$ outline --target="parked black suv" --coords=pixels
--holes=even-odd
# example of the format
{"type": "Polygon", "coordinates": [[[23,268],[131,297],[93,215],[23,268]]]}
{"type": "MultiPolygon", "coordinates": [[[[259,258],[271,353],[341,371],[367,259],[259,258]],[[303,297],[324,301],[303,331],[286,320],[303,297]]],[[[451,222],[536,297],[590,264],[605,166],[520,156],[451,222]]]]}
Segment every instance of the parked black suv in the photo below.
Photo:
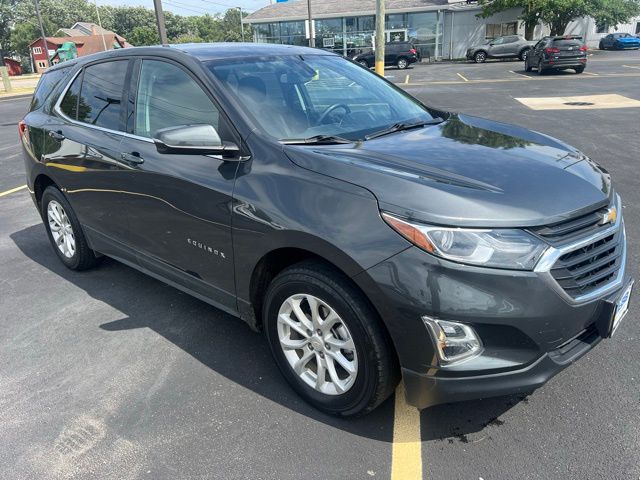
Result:
{"type": "Polygon", "coordinates": [[[54,66],[42,76],[29,112],[19,126],[29,188],[57,257],[72,270],[88,269],[105,254],[216,306],[264,332],[278,366],[293,388],[314,406],[334,414],[350,415],[368,412],[390,395],[402,375],[409,402],[419,406],[534,390],[613,332],[626,312],[632,283],[625,273],[626,246],[621,203],[604,168],[563,142],[519,127],[428,108],[391,83],[337,55],[313,49],[279,45],[207,44],[169,48],[151,47],[124,49],[85,57],[54,66]]]}
{"type": "Polygon", "coordinates": [[[525,69],[528,73],[535,67],[539,75],[543,75],[551,70],[558,70],[573,69],[576,74],[581,74],[586,67],[587,61],[587,47],[579,36],[563,36],[559,37],[544,37],[536,44],[525,59],[525,69]]]}
{"type": "MultiPolygon", "coordinates": [[[[395,66],[399,69],[407,69],[411,64],[416,63],[419,59],[418,53],[413,44],[409,42],[390,42],[385,44],[385,66],[395,66]]],[[[371,50],[357,55],[352,59],[367,68],[371,68],[375,66],[375,50],[371,50]]]]}

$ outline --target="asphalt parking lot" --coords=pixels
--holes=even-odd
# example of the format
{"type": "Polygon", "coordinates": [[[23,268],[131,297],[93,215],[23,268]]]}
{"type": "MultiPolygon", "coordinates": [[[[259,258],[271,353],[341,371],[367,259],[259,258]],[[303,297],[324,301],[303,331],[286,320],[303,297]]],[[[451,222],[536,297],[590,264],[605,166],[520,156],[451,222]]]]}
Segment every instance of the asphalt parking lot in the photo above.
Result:
{"type": "MultiPolygon", "coordinates": [[[[344,421],[319,413],[300,400],[287,386],[272,361],[266,343],[241,322],[193,298],[114,261],[105,261],[98,269],[79,273],[66,270],[54,255],[26,188],[16,125],[28,106],[28,98],[0,100],[0,449],[1,478],[299,479],[422,478],[455,479],[640,479],[640,308],[637,299],[616,334],[530,396],[489,399],[434,407],[419,413],[393,397],[368,417],[344,421]]],[[[640,101],[640,51],[596,52],[582,76],[567,72],[540,77],[523,72],[522,62],[459,63],[419,65],[406,71],[388,70],[386,76],[429,105],[521,125],[548,134],[574,145],[608,169],[625,204],[624,214],[629,241],[627,267],[637,279],[640,254],[640,108],[579,106],[561,110],[534,110],[515,98],[593,96],[613,94],[640,101]]]]}

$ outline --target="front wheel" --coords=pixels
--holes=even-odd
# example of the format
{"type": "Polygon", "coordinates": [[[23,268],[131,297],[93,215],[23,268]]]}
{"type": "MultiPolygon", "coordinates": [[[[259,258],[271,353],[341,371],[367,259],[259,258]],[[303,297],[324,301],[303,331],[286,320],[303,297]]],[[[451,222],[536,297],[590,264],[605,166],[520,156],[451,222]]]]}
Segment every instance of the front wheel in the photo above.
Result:
{"type": "Polygon", "coordinates": [[[520,54],[519,56],[521,61],[526,61],[529,53],[529,49],[524,49],[520,54]]]}
{"type": "Polygon", "coordinates": [[[371,411],[391,394],[397,384],[397,367],[393,350],[377,315],[361,293],[342,273],[325,264],[313,261],[300,263],[286,269],[273,280],[267,291],[263,308],[264,330],[276,362],[284,377],[296,392],[315,407],[328,413],[344,416],[360,415],[371,411]]]}
{"type": "Polygon", "coordinates": [[[478,52],[474,55],[474,59],[475,63],[483,63],[485,62],[487,57],[485,52],[481,51],[479,52],[478,52]]]}
{"type": "Polygon", "coordinates": [[[96,255],[89,247],[79,222],[71,206],[62,193],[56,187],[50,186],[44,190],[41,202],[42,214],[48,237],[56,254],[66,267],[73,270],[83,270],[93,267],[99,260],[96,255]]]}
{"type": "Polygon", "coordinates": [[[408,63],[407,59],[403,58],[399,58],[397,61],[397,68],[401,70],[405,69],[408,67],[408,63]]]}
{"type": "Polygon", "coordinates": [[[604,44],[601,41],[599,44],[599,50],[605,50],[604,44]]]}

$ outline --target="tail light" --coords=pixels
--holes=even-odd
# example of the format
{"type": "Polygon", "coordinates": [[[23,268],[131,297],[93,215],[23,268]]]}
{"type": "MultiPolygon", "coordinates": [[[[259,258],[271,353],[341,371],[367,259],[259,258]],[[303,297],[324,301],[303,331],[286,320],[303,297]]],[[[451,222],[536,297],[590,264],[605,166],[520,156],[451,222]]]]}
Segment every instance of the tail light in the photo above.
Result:
{"type": "Polygon", "coordinates": [[[20,122],[19,120],[18,127],[19,135],[20,139],[27,136],[28,132],[26,121],[22,120],[20,122]]]}
{"type": "Polygon", "coordinates": [[[560,51],[560,49],[556,47],[549,47],[545,49],[545,52],[548,54],[552,54],[559,53],[560,51]]]}
{"type": "Polygon", "coordinates": [[[413,48],[409,50],[410,54],[414,55],[418,54],[417,53],[416,49],[413,49],[413,48]]]}
{"type": "Polygon", "coordinates": [[[589,48],[585,45],[583,45],[578,49],[581,51],[586,52],[588,49],[589,48]]]}

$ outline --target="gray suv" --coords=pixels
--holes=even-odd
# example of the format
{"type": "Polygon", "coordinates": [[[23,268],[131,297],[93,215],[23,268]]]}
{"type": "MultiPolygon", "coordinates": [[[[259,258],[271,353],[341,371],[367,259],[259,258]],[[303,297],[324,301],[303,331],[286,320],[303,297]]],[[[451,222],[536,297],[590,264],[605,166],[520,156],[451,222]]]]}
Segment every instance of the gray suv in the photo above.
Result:
{"type": "MultiPolygon", "coordinates": [[[[367,413],[389,397],[402,377],[410,404],[421,406],[534,390],[614,332],[627,310],[632,282],[625,270],[626,243],[621,201],[606,170],[576,149],[554,138],[513,125],[430,108],[389,82],[345,58],[318,49],[268,44],[196,44],[171,47],[128,48],[78,58],[52,67],[42,76],[28,113],[19,125],[29,191],[43,220],[54,253],[69,270],[95,268],[107,255],[240,318],[256,331],[263,332],[282,375],[303,398],[323,411],[344,416],[367,413]]],[[[241,351],[233,358],[247,377],[253,376],[251,352],[241,351]]]]}
{"type": "Polygon", "coordinates": [[[528,41],[518,35],[509,35],[495,38],[487,43],[469,48],[466,54],[466,58],[477,63],[483,63],[489,58],[516,58],[525,61],[529,51],[536,42],[534,41],[528,41]]]}

